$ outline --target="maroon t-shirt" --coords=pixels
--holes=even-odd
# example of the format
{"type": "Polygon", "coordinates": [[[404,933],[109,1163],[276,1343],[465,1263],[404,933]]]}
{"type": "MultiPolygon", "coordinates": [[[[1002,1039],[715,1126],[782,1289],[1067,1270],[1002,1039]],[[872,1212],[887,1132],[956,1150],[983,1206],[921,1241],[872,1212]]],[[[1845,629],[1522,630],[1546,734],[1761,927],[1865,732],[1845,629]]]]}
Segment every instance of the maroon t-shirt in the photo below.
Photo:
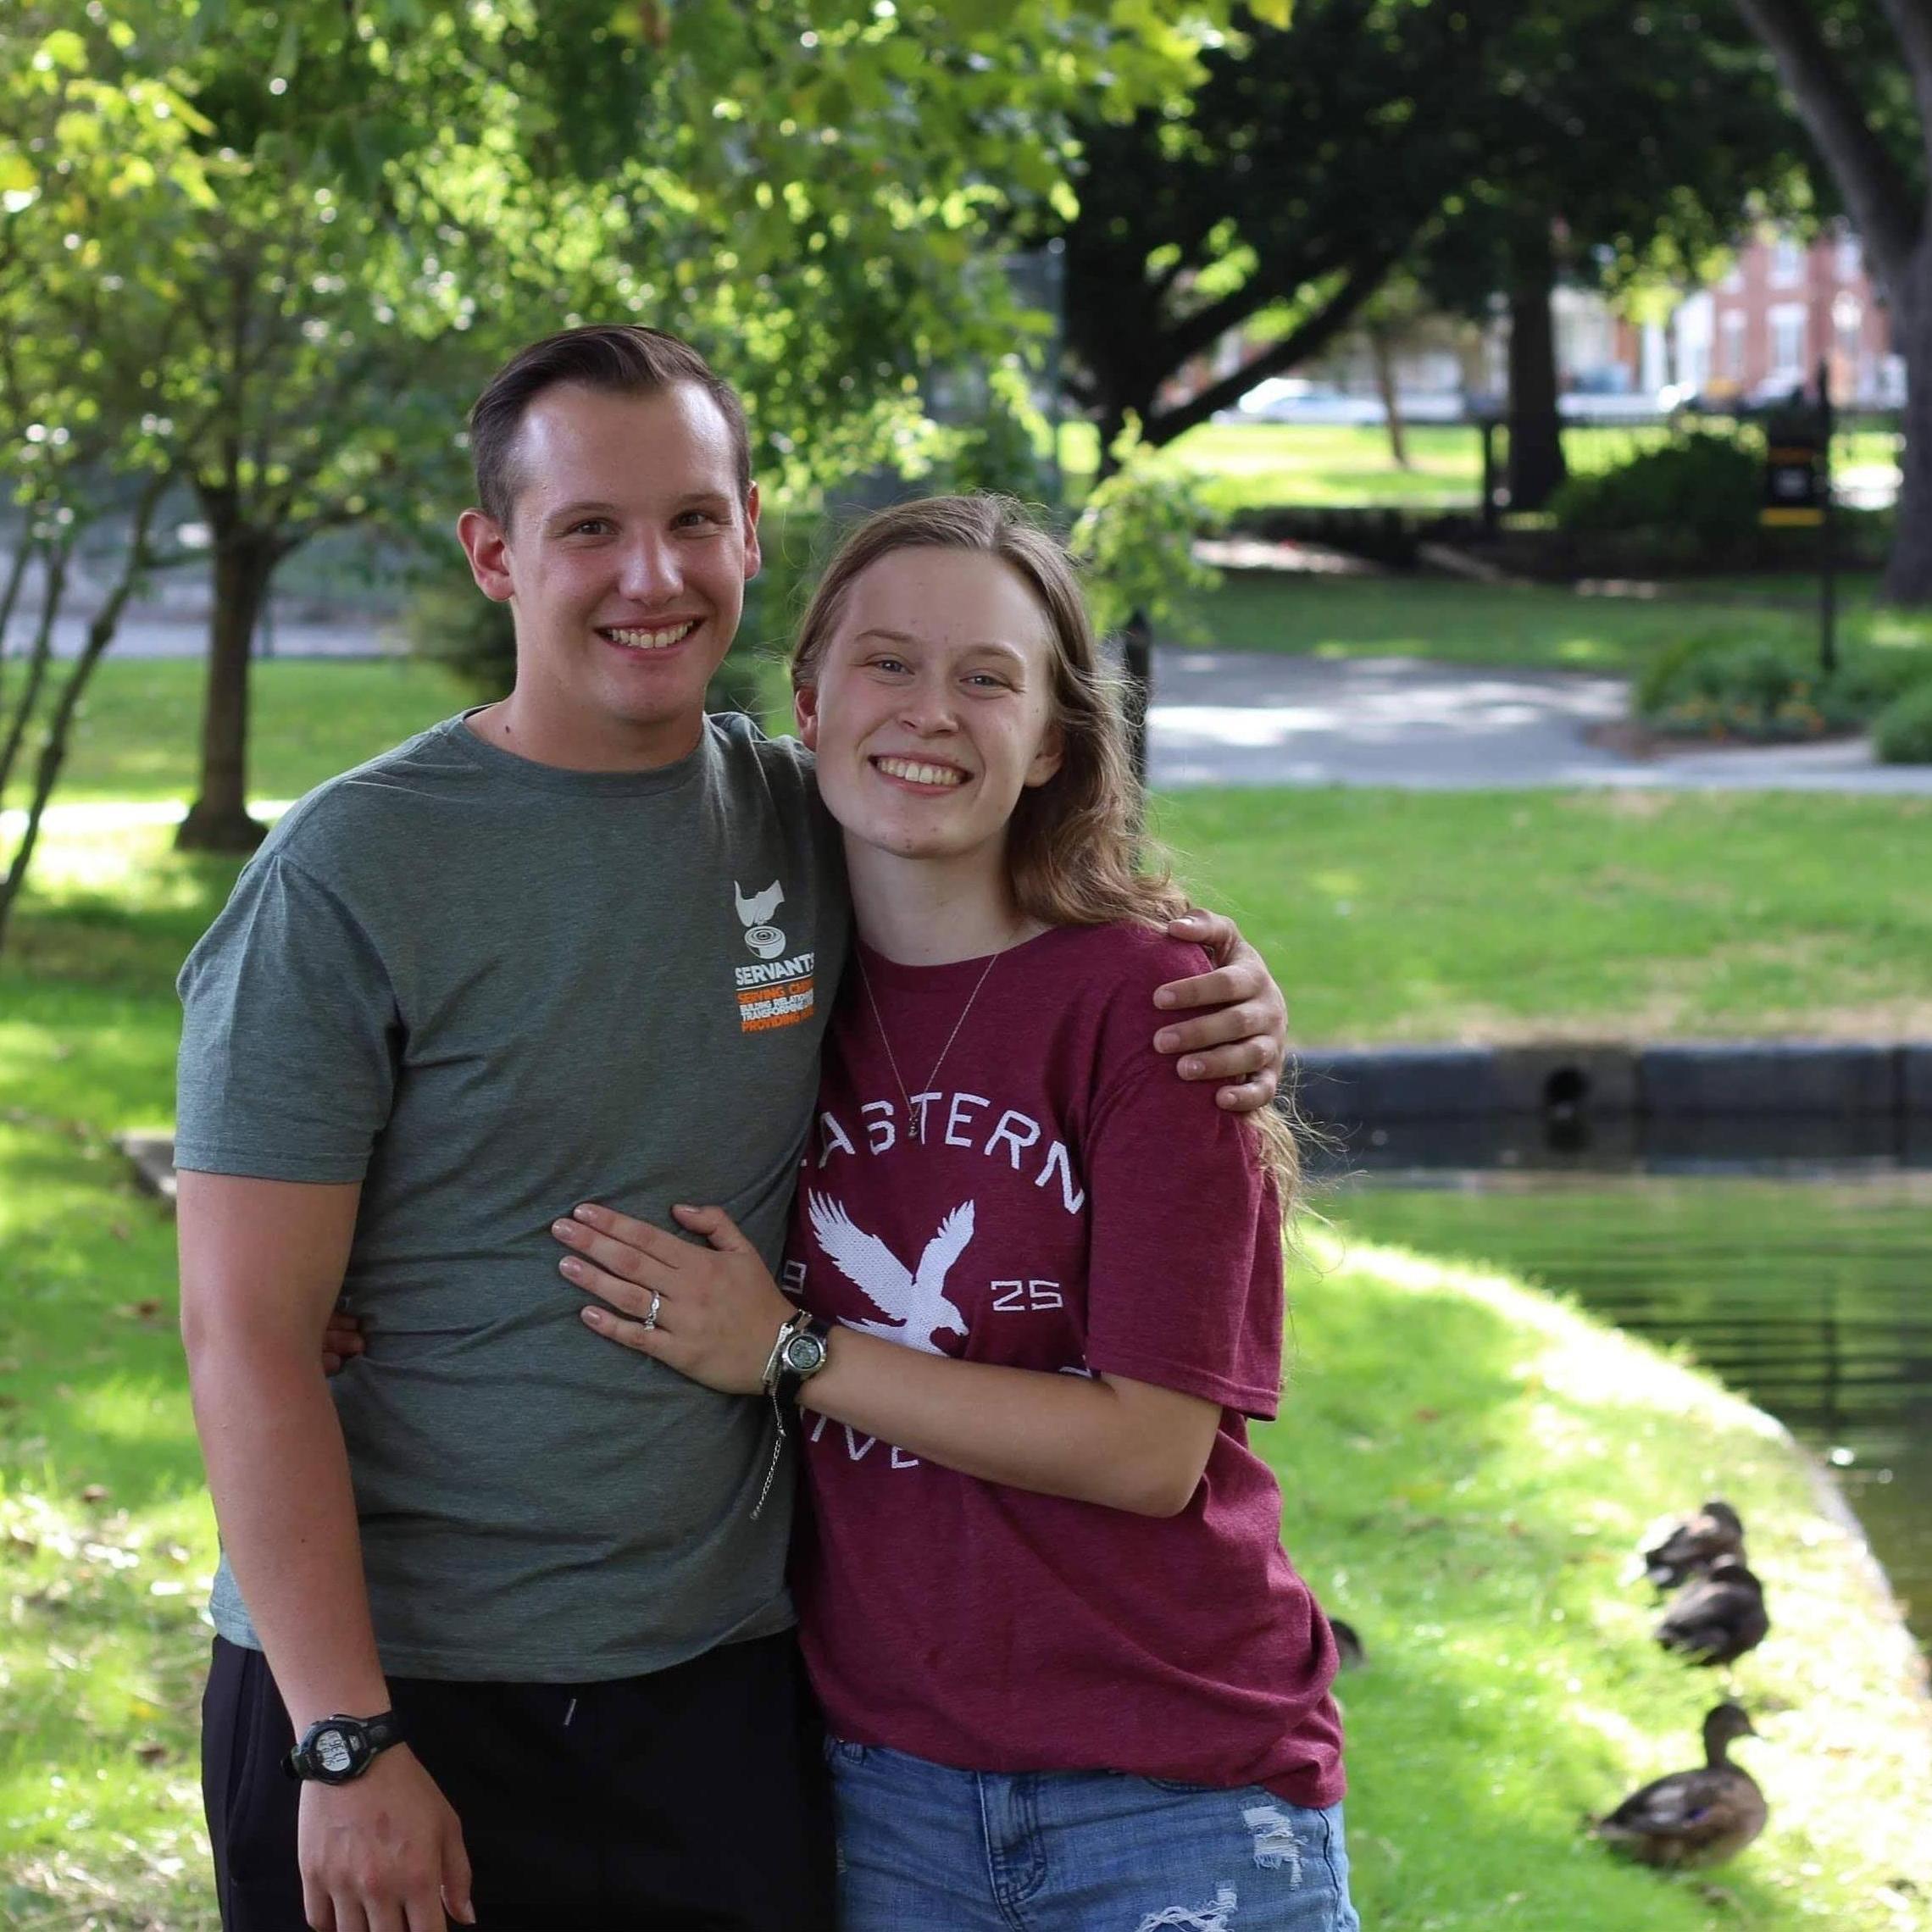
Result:
{"type": "Polygon", "coordinates": [[[1328,1691],[1337,1659],[1328,1625],[1282,1549],[1277,1483],[1247,1441],[1246,1418],[1272,1418],[1278,1399],[1283,1309],[1279,1213],[1251,1131],[1152,1049],[1154,986],[1202,970],[1200,949],[1124,924],[1054,930],[999,957],[967,1011],[985,960],[908,969],[863,950],[873,992],[925,1137],[918,1143],[859,973],[848,972],[826,1044],[819,1118],[802,1166],[785,1285],[817,1313],[919,1349],[1046,1372],[1126,1376],[1220,1403],[1224,1415],[1201,1485],[1180,1515],[1158,1519],[961,1475],[819,1416],[805,1418],[807,1487],[793,1567],[806,1656],[834,1735],[987,1772],[1104,1768],[1215,1787],[1260,1784],[1296,1805],[1325,1807],[1343,1795],[1339,1715],[1328,1691]]]}

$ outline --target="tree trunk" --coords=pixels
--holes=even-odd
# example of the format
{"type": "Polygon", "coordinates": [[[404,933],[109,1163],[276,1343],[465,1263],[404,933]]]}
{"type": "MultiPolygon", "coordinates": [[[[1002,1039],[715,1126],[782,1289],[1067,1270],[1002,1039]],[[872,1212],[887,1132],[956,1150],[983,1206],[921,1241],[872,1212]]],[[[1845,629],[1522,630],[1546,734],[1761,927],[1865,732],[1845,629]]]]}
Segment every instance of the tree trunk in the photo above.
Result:
{"type": "Polygon", "coordinates": [[[212,610],[203,733],[200,793],[177,833],[176,849],[233,853],[252,852],[265,836],[266,828],[248,815],[246,795],[250,665],[253,636],[278,558],[274,536],[242,521],[232,489],[197,486],[214,542],[212,610]]]}
{"type": "MultiPolygon", "coordinates": [[[[1920,606],[1932,604],[1932,211],[1924,191],[1874,129],[1874,120],[1809,0],[1735,0],[1740,13],[1777,61],[1780,75],[1853,219],[1890,314],[1907,380],[1901,486],[1893,548],[1879,593],[1887,602],[1920,606]]],[[[1932,139],[1932,11],[1924,0],[1890,0],[1885,8],[1918,99],[1920,142],[1932,139]]]]}
{"type": "Polygon", "coordinates": [[[1892,318],[1896,342],[1906,362],[1907,386],[1902,421],[1901,486],[1896,508],[1894,541],[1879,592],[1881,600],[1896,605],[1932,607],[1932,234],[1917,245],[1893,292],[1892,318]]]}
{"type": "MultiPolygon", "coordinates": [[[[135,510],[119,579],[90,624],[83,647],[58,696],[36,768],[34,790],[27,807],[25,829],[0,880],[0,947],[3,947],[10,917],[19,899],[36,846],[46,808],[58,783],[85,692],[97,666],[114,637],[122,613],[137,580],[151,562],[150,539],[154,515],[165,492],[168,479],[164,472],[148,480],[135,510]]],[[[49,610],[58,607],[57,595],[49,610]]]]}
{"type": "Polygon", "coordinates": [[[1411,466],[1406,447],[1406,437],[1392,352],[1389,340],[1379,329],[1367,331],[1377,387],[1383,405],[1392,460],[1397,468],[1407,471],[1411,466]]]}
{"type": "Polygon", "coordinates": [[[66,576],[74,540],[71,531],[40,545],[43,577],[41,613],[29,652],[25,682],[5,720],[3,737],[0,737],[0,801],[3,801],[12,782],[16,761],[36,711],[42,684],[52,657],[54,630],[65,591],[66,576]]]}
{"type": "MultiPolygon", "coordinates": [[[[0,697],[3,697],[7,674],[6,637],[31,560],[41,546],[33,534],[33,513],[31,508],[23,519],[20,538],[10,563],[5,590],[0,593],[0,697]]],[[[3,778],[0,778],[0,790],[3,790],[3,778]]]]}
{"type": "Polygon", "coordinates": [[[1509,297],[1508,488],[1512,510],[1541,510],[1568,475],[1561,440],[1552,308],[1555,269],[1546,242],[1521,261],[1509,297]]]}

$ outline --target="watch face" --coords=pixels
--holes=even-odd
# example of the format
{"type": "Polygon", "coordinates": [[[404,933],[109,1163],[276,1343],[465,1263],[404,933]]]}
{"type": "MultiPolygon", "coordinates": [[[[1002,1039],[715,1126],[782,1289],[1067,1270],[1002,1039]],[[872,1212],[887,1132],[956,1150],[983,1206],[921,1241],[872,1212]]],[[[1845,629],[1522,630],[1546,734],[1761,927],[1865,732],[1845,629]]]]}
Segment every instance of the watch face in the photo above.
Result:
{"type": "Polygon", "coordinates": [[[316,1758],[325,1774],[339,1775],[350,1771],[353,1761],[347,1741],[339,1730],[327,1729],[319,1733],[314,1740],[314,1749],[316,1758]]]}
{"type": "Polygon", "coordinates": [[[824,1363],[827,1352],[824,1342],[818,1336],[808,1332],[795,1335],[786,1346],[785,1353],[786,1366],[795,1374],[808,1375],[817,1371],[824,1363]]]}

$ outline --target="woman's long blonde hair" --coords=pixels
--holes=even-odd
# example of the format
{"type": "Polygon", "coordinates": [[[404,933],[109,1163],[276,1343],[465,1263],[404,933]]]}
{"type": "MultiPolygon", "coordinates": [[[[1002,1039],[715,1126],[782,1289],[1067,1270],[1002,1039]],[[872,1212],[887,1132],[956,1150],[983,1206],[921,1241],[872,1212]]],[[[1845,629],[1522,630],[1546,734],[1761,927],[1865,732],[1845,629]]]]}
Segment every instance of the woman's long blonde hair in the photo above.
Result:
{"type": "MultiPolygon", "coordinates": [[[[793,690],[813,686],[854,582],[871,564],[899,550],[928,548],[982,553],[999,559],[1022,576],[1047,620],[1051,645],[1051,717],[1061,736],[1059,769],[1045,784],[1024,790],[1009,822],[1007,856],[1015,906],[1024,916],[1047,925],[1094,925],[1126,919],[1158,928],[1188,908],[1167,866],[1150,867],[1148,846],[1138,826],[1139,792],[1128,758],[1119,683],[1103,664],[1074,569],[1064,549],[1013,498],[981,494],[931,497],[891,507],[865,519],[844,539],[824,572],[803,618],[790,663],[793,690]]],[[[1287,1113],[1271,1106],[1252,1116],[1285,1214],[1298,1191],[1300,1161],[1296,1132],[1287,1113]]]]}

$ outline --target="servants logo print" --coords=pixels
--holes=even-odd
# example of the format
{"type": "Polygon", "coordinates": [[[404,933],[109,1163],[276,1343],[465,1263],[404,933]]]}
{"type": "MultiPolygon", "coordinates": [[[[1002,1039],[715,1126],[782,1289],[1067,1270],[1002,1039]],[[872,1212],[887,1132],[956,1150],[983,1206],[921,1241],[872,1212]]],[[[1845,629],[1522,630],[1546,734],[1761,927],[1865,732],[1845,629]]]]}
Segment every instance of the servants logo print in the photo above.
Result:
{"type": "Polygon", "coordinates": [[[759,963],[736,967],[735,976],[741,1032],[751,1033],[798,1024],[809,1016],[814,1006],[813,973],[815,954],[809,950],[784,958],[787,935],[773,920],[785,897],[782,883],[776,880],[751,895],[735,880],[733,901],[747,946],[759,963]]]}

